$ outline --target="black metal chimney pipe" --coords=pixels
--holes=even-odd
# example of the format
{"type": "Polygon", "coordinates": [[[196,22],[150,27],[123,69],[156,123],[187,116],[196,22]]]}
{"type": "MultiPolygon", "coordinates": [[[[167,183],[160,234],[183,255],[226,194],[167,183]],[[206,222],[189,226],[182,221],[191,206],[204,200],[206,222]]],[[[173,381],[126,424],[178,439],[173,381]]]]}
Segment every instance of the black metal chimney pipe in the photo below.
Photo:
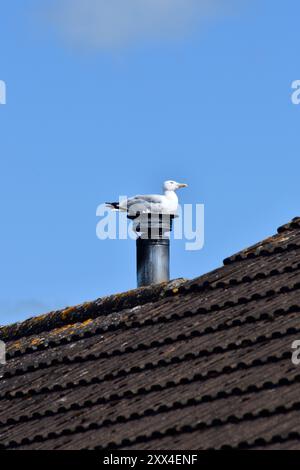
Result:
{"type": "Polygon", "coordinates": [[[170,280],[170,233],[172,229],[172,223],[175,215],[165,214],[156,214],[140,214],[136,217],[129,216],[133,221],[133,227],[138,236],[136,242],[137,276],[137,283],[138,287],[146,286],[163,282],[170,280]]]}
{"type": "Polygon", "coordinates": [[[137,283],[138,287],[161,283],[162,282],[169,281],[170,277],[169,260],[169,253],[170,239],[145,239],[138,237],[136,241],[137,259],[137,283]]]}

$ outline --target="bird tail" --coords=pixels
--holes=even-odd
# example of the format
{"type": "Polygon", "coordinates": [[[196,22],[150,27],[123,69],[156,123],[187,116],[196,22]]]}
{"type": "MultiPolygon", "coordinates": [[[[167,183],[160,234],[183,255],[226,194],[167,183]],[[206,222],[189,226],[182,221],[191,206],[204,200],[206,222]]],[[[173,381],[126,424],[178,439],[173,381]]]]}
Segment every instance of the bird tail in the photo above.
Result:
{"type": "Polygon", "coordinates": [[[107,207],[112,209],[114,210],[118,210],[120,209],[119,204],[118,202],[107,202],[105,203],[107,207]]]}

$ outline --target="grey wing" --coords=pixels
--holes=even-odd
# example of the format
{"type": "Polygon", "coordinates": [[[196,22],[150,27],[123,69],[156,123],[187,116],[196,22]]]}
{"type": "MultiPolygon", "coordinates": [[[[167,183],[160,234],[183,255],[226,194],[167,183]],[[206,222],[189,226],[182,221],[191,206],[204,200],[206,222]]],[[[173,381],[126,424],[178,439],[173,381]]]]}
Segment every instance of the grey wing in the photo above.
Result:
{"type": "Polygon", "coordinates": [[[150,195],[138,195],[134,197],[129,199],[129,201],[132,200],[136,200],[143,201],[147,203],[154,204],[159,204],[163,203],[164,199],[164,196],[160,195],[152,194],[150,195]]]}
{"type": "Polygon", "coordinates": [[[163,202],[163,197],[159,195],[138,195],[136,196],[128,199],[127,201],[128,209],[135,212],[139,211],[142,212],[150,212],[154,210],[156,205],[159,211],[163,202]]]}

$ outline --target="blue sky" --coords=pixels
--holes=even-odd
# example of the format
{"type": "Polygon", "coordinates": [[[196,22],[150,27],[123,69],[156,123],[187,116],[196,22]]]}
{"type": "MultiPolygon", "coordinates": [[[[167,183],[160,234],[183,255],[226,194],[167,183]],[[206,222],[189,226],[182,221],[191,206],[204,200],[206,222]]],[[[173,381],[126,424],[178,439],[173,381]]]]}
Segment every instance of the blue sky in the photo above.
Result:
{"type": "Polygon", "coordinates": [[[144,0],[145,10],[136,15],[129,0],[124,3],[129,9],[125,22],[124,11],[105,11],[105,0],[99,1],[100,12],[89,29],[88,16],[82,15],[82,0],[76,0],[76,9],[71,11],[67,0],[27,0],[1,1],[0,30],[0,78],[7,84],[7,104],[0,107],[0,194],[1,220],[0,243],[0,325],[41,313],[135,287],[135,246],[132,240],[101,241],[96,238],[96,207],[103,201],[116,199],[119,194],[160,192],[162,180],[171,179],[187,182],[190,187],[180,193],[182,203],[205,203],[205,248],[199,252],[185,251],[183,241],[172,241],[171,277],[195,277],[220,265],[225,257],[274,233],[277,227],[299,214],[299,141],[300,107],[291,104],[291,82],[300,78],[299,37],[300,3],[296,0],[281,2],[259,0],[232,2],[216,0],[214,13],[190,1],[175,0],[173,11],[167,3],[164,12],[157,6],[151,11],[144,0]]]}

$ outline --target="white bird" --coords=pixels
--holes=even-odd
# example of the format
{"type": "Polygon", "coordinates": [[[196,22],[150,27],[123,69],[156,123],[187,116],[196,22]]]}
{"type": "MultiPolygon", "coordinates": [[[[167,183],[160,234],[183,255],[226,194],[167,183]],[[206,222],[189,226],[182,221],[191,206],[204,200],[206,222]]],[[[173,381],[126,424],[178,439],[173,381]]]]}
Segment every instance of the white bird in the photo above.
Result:
{"type": "Polygon", "coordinates": [[[120,202],[112,202],[106,203],[107,206],[115,210],[126,211],[130,215],[135,215],[138,213],[149,213],[172,214],[176,214],[178,207],[178,197],[175,191],[181,188],[187,187],[187,184],[180,183],[173,181],[165,181],[163,185],[163,195],[152,194],[148,195],[137,195],[131,198],[125,199],[120,202]]]}

